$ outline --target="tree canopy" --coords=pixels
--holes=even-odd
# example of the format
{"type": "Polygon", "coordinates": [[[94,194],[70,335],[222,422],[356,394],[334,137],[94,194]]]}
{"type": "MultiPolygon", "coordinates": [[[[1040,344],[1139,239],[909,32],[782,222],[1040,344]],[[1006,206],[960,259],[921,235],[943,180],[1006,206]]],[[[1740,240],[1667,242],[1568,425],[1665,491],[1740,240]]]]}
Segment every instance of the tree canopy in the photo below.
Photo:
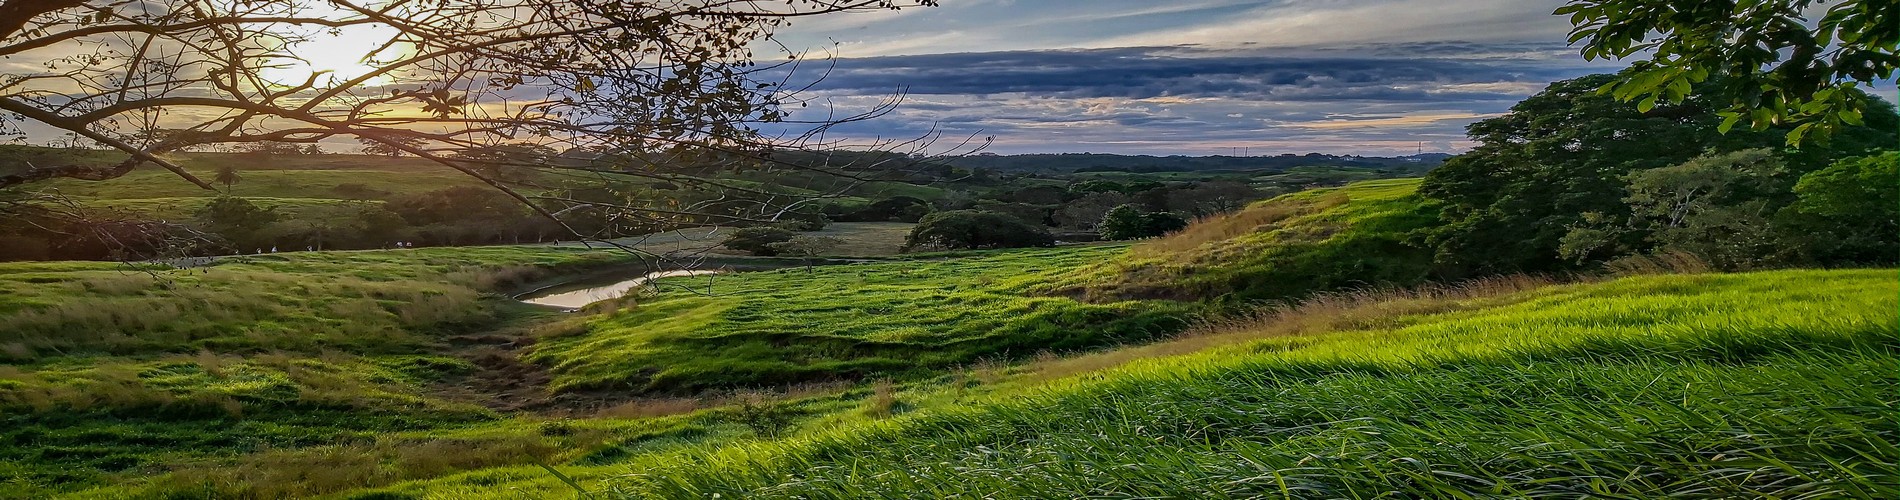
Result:
{"type": "Polygon", "coordinates": [[[977,210],[953,210],[933,213],[923,217],[908,236],[905,247],[906,251],[929,248],[948,249],[979,249],[1054,246],[1055,239],[1043,226],[1027,223],[1014,216],[996,212],[977,210]]]}
{"type": "Polygon", "coordinates": [[[1581,53],[1587,59],[1620,59],[1649,54],[1620,79],[1603,86],[1622,100],[1639,100],[1642,111],[1662,103],[1684,101],[1693,92],[1720,95],[1724,118],[1721,130],[1745,121],[1758,131],[1785,124],[1788,143],[1799,144],[1809,137],[1824,139],[1843,127],[1862,125],[1875,102],[1857,90],[1857,85],[1892,78],[1900,62],[1900,3],[1889,0],[1732,0],[1687,2],[1667,0],[1574,0],[1554,13],[1569,16],[1574,27],[1569,41],[1582,44],[1581,53]],[[1816,21],[1809,15],[1831,3],[1816,21]]]}
{"type": "MultiPolygon", "coordinates": [[[[1467,130],[1477,146],[1428,174],[1419,191],[1442,205],[1443,225],[1425,237],[1436,249],[1439,272],[1450,276],[1562,270],[1589,263],[1560,258],[1563,239],[1591,213],[1623,228],[1632,214],[1627,174],[1681,164],[1706,153],[1725,153],[1758,148],[1774,148],[1773,156],[1785,169],[1776,177],[1784,182],[1823,168],[1841,158],[1867,154],[1895,143],[1895,130],[1900,121],[1891,105],[1871,100],[1863,125],[1843,128],[1828,146],[1812,145],[1798,149],[1781,149],[1785,128],[1719,133],[1721,99],[1694,92],[1678,103],[1662,103],[1647,110],[1596,90],[1628,76],[1624,75],[1595,75],[1559,82],[1512,107],[1508,114],[1474,123],[1467,130]]],[[[1782,189],[1770,202],[1775,208],[1786,204],[1793,195],[1782,189]]]]}

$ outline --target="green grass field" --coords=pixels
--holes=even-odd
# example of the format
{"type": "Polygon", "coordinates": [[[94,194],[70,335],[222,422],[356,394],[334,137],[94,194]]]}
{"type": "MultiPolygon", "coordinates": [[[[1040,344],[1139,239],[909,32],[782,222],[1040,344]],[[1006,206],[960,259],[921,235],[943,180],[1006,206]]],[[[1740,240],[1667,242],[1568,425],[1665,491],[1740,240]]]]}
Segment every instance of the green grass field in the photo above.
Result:
{"type": "Polygon", "coordinates": [[[720,277],[673,278],[662,282],[665,291],[631,309],[583,320],[570,334],[544,339],[530,358],[554,367],[557,389],[631,389],[636,391],[686,393],[710,389],[796,383],[901,373],[974,362],[985,357],[1018,358],[1046,350],[1067,351],[1149,339],[1184,328],[1189,307],[1155,302],[1084,303],[1046,295],[1046,283],[1083,266],[1125,251],[1119,245],[1068,249],[1004,251],[960,258],[911,260],[829,267],[821,270],[785,269],[720,277]]]}
{"type": "Polygon", "coordinates": [[[1199,220],[1180,232],[1136,245],[1130,253],[1068,277],[1061,288],[1097,301],[1149,298],[1204,300],[1239,308],[1255,302],[1297,299],[1316,292],[1388,286],[1411,286],[1425,281],[1431,260],[1431,250],[1410,244],[1411,233],[1436,222],[1435,213],[1415,194],[1417,179],[1363,181],[1342,187],[1304,191],[1259,202],[1239,212],[1199,220]]]}
{"type": "MultiPolygon", "coordinates": [[[[1045,360],[1006,370],[972,368],[880,398],[872,390],[847,393],[862,403],[848,414],[811,415],[787,438],[704,443],[629,455],[621,464],[578,463],[557,468],[599,496],[620,498],[751,497],[858,498],[905,497],[1045,498],[1052,497],[1279,497],[1660,496],[1891,497],[1899,474],[1894,373],[1900,371],[1895,270],[1859,270],[1636,277],[1595,284],[1559,285],[1499,294],[1428,295],[1364,301],[1350,311],[1321,307],[1312,312],[1354,312],[1363,323],[1348,329],[1288,333],[1282,323],[1307,320],[1296,315],[1205,333],[1224,340],[1213,347],[1199,337],[1173,341],[1183,355],[1122,359],[1105,369],[1052,378],[1069,360],[1045,360]]],[[[572,494],[570,487],[539,468],[512,467],[399,485],[378,491],[406,499],[572,494]]]]}
{"type": "MultiPolygon", "coordinates": [[[[1398,291],[1424,277],[1404,236],[1431,218],[1406,181],[1374,181],[1280,197],[1172,236],[1134,244],[918,255],[843,265],[664,280],[660,289],[569,314],[515,303],[506,293],[635,263],[627,254],[556,245],[282,254],[228,258],[189,270],[90,262],[0,263],[0,481],[0,498],[540,498],[577,496],[577,485],[593,498],[1166,497],[1896,497],[1899,474],[1900,271],[1888,269],[1637,276],[1564,284],[1526,276],[1398,291]]],[[[871,243],[894,228],[837,226],[871,243]]]]}
{"type": "MultiPolygon", "coordinates": [[[[839,244],[825,252],[826,256],[839,257],[881,257],[899,255],[914,224],[897,222],[835,222],[827,224],[822,230],[800,233],[805,236],[837,239],[839,244]]],[[[731,227],[696,227],[612,240],[617,244],[625,245],[656,254],[682,256],[707,254],[748,255],[744,252],[723,248],[723,241],[736,229],[731,227]]],[[[564,242],[564,246],[584,247],[588,244],[578,242],[564,242]]]]}

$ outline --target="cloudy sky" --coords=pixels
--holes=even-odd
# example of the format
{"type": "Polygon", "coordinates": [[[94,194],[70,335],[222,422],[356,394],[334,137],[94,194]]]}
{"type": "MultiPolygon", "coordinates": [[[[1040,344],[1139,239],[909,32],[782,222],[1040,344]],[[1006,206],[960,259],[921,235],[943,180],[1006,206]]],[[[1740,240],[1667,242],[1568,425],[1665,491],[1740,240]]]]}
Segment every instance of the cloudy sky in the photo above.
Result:
{"type": "Polygon", "coordinates": [[[855,111],[901,91],[906,99],[897,111],[883,118],[836,129],[834,135],[902,139],[938,130],[950,136],[995,137],[991,152],[1099,152],[1207,155],[1248,148],[1252,154],[1306,153],[1410,154],[1424,141],[1426,151],[1458,151],[1467,147],[1462,128],[1474,120],[1495,115],[1553,81],[1618,68],[1621,63],[1586,63],[1564,44],[1567,20],[1549,15],[1562,0],[943,0],[940,7],[804,19],[779,34],[787,47],[837,57],[810,96],[820,102],[793,118],[822,119],[826,113],[855,111]]]}

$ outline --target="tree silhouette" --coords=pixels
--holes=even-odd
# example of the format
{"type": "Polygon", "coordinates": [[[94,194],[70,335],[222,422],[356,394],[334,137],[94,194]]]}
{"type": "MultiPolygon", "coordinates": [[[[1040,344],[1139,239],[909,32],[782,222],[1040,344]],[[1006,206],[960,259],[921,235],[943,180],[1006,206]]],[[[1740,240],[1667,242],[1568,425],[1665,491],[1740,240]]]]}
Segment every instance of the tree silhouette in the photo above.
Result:
{"type": "Polygon", "coordinates": [[[473,177],[549,219],[579,208],[626,211],[626,220],[691,214],[716,221],[770,221],[801,203],[795,198],[723,182],[704,171],[755,168],[801,168],[839,177],[838,193],[875,178],[877,169],[909,164],[913,153],[939,148],[936,137],[854,144],[854,148],[899,151],[887,157],[809,156],[822,161],[783,162],[787,150],[834,150],[845,145],[824,137],[830,126],[886,114],[899,98],[832,117],[797,121],[788,113],[814,100],[798,71],[804,54],[784,53],[769,65],[754,51],[790,20],[812,16],[935,5],[935,0],[681,0],[662,2],[611,0],[512,0],[504,2],[357,2],[344,0],[168,1],[70,0],[0,0],[0,57],[41,62],[8,67],[0,96],[4,132],[23,137],[23,122],[58,130],[124,154],[117,162],[25,165],[0,170],[0,189],[63,178],[96,181],[120,178],[141,164],[153,164],[209,191],[215,187],[166,158],[165,153],[200,147],[223,148],[266,142],[308,146],[333,139],[365,141],[378,153],[414,156],[473,177]],[[644,178],[721,193],[718,206],[687,206],[648,199],[610,203],[563,198],[559,190],[523,189],[493,174],[510,169],[562,170],[564,178],[591,178],[598,183],[644,178]],[[460,153],[507,145],[528,145],[563,152],[562,161],[467,160],[460,153]],[[833,163],[834,158],[864,158],[874,161],[833,163]]]}
{"type": "Polygon", "coordinates": [[[213,180],[225,186],[225,192],[230,193],[232,185],[242,180],[242,178],[235,166],[227,165],[219,167],[213,180]]]}

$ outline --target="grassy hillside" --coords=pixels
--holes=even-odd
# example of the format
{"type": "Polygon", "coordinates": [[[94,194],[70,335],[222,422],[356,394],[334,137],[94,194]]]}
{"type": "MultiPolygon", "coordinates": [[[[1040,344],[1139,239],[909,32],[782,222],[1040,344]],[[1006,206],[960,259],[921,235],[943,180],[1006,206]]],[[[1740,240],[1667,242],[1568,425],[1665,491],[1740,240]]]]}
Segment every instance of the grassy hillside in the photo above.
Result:
{"type": "Polygon", "coordinates": [[[965,257],[862,264],[816,270],[786,269],[724,277],[675,278],[664,282],[668,290],[629,309],[575,322],[569,334],[542,340],[530,358],[554,368],[557,389],[604,388],[683,393],[716,388],[786,384],[908,372],[974,362],[984,357],[1021,357],[1041,351],[1065,351],[1153,338],[1185,327],[1186,306],[1154,302],[1087,304],[1063,297],[1039,296],[1048,282],[1085,265],[1123,252],[1119,245],[1068,249],[1005,251],[965,257]]]}
{"type": "Polygon", "coordinates": [[[428,249],[386,252],[323,252],[248,256],[220,259],[209,266],[185,269],[96,262],[11,263],[0,266],[0,314],[8,318],[0,330],[0,356],[9,361],[28,361],[51,355],[189,353],[207,349],[220,352],[269,351],[319,352],[325,350],[402,352],[414,348],[424,337],[493,318],[481,292],[544,273],[547,268],[605,263],[628,258],[614,253],[567,248],[491,247],[466,249],[428,249]]]}
{"type": "MultiPolygon", "coordinates": [[[[89,485],[121,483],[174,470],[168,481],[202,476],[215,484],[172,484],[176,488],[224,491],[238,481],[280,481],[218,476],[237,455],[275,454],[273,474],[292,473],[301,459],[450,461],[402,467],[384,474],[384,482],[439,474],[442,469],[552,457],[596,437],[540,436],[530,422],[518,423],[442,386],[484,369],[481,358],[464,352],[465,334],[492,332],[533,313],[493,292],[551,272],[621,261],[624,255],[583,249],[493,248],[373,252],[324,252],[229,258],[189,269],[88,262],[0,263],[0,428],[0,498],[36,498],[89,485]],[[446,441],[405,433],[491,428],[484,436],[446,441]],[[300,454],[295,449],[341,445],[322,453],[300,454]]],[[[281,482],[296,487],[337,488],[325,481],[346,481],[351,488],[375,483],[357,476],[374,471],[344,470],[339,477],[281,482]]]]}
{"type": "Polygon", "coordinates": [[[570,247],[491,247],[243,256],[184,270],[77,262],[0,264],[0,485],[0,498],[284,498],[509,498],[571,496],[575,489],[543,463],[599,496],[649,498],[745,497],[1398,496],[1894,496],[1900,471],[1899,411],[1900,283],[1894,270],[1785,271],[1742,274],[1644,276],[1570,285],[1517,277],[1406,292],[1341,290],[1421,281],[1425,262],[1406,241],[1430,214],[1406,181],[1372,181],[1278,198],[1172,236],[1138,244],[974,252],[663,281],[661,289],[570,315],[521,305],[496,292],[546,276],[626,262],[625,255],[570,247]],[[1284,301],[1255,315],[1197,322],[1257,299],[1284,301]]]}
{"type": "Polygon", "coordinates": [[[1297,298],[1316,292],[1379,286],[1407,286],[1423,282],[1429,270],[1430,251],[1412,243],[1412,233],[1436,221],[1434,212],[1415,194],[1416,178],[1359,182],[1338,188],[1308,190],[1259,202],[1239,212],[1196,221],[1183,231],[1134,246],[1129,253],[1066,279],[1063,289],[1095,301],[1147,298],[1205,299],[1228,304],[1297,298]]]}
{"type": "MultiPolygon", "coordinates": [[[[1047,383],[1031,377],[972,400],[960,390],[921,389],[892,396],[912,410],[896,418],[815,419],[793,438],[638,455],[623,465],[573,465],[565,471],[612,498],[751,497],[862,498],[932,496],[1004,498],[1091,496],[1235,497],[1664,496],[1893,497],[1900,458],[1896,372],[1900,372],[1895,270],[1867,270],[1638,277],[1597,284],[1555,286],[1499,295],[1428,294],[1309,312],[1355,314],[1362,322],[1345,330],[1290,334],[1283,324],[1312,319],[1288,315],[1219,334],[1231,345],[1181,357],[1150,359],[1122,368],[1047,383]]],[[[446,498],[535,492],[558,495],[565,486],[541,472],[512,469],[397,487],[388,492],[446,498]]],[[[978,377],[950,379],[950,385],[975,384],[978,377]]],[[[1208,342],[1189,338],[1183,350],[1208,342]]]]}

